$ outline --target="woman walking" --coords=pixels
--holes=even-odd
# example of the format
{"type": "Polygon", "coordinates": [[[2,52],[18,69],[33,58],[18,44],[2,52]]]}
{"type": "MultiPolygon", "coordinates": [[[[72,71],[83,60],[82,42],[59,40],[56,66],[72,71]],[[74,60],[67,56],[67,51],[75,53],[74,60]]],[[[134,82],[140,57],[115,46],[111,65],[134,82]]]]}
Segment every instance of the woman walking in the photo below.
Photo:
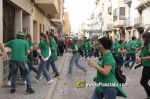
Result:
{"type": "Polygon", "coordinates": [[[40,48],[41,52],[41,62],[39,66],[36,78],[34,78],[35,82],[39,82],[41,73],[43,70],[44,74],[44,75],[46,79],[48,82],[48,84],[52,84],[53,82],[53,80],[51,78],[49,73],[46,68],[47,60],[49,59],[51,52],[49,45],[49,43],[48,36],[46,34],[42,33],[41,32],[40,37],[41,41],[39,45],[39,46],[36,47],[35,49],[36,49],[40,48]]]}
{"type": "Polygon", "coordinates": [[[136,63],[138,64],[142,62],[143,68],[141,80],[140,82],[141,84],[144,88],[147,94],[147,98],[145,99],[150,99],[150,85],[148,83],[150,79],[150,32],[146,32],[148,33],[144,33],[142,36],[144,43],[144,48],[143,46],[142,50],[140,54],[140,57],[136,59],[136,63]]]}
{"type": "Polygon", "coordinates": [[[103,56],[100,58],[98,64],[92,61],[88,61],[88,65],[95,68],[97,71],[97,75],[94,79],[94,80],[98,85],[100,84],[104,84],[100,86],[98,86],[96,87],[94,92],[91,98],[92,99],[104,99],[102,98],[109,99],[116,99],[117,96],[121,96],[126,98],[127,96],[122,89],[117,80],[114,73],[115,73],[116,62],[115,61],[112,54],[111,55],[110,49],[112,45],[112,43],[111,39],[107,37],[103,37],[98,40],[98,47],[100,51],[101,51],[103,56]],[[111,85],[112,84],[110,83],[115,83],[119,86],[115,86],[111,85]],[[109,86],[104,86],[104,85],[108,84],[106,85],[110,84],[109,86]]]}

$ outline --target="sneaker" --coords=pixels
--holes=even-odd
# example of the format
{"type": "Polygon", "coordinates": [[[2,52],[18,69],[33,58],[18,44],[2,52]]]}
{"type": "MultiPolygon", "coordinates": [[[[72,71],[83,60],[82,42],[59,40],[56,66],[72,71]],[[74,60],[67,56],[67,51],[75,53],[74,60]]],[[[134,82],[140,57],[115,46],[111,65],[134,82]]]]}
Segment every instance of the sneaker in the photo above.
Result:
{"type": "Polygon", "coordinates": [[[26,85],[28,83],[25,81],[23,81],[23,84],[26,85]]]}
{"type": "Polygon", "coordinates": [[[136,69],[133,67],[130,69],[133,71],[136,69]]]}
{"type": "Polygon", "coordinates": [[[54,81],[52,79],[48,81],[48,85],[51,85],[54,81]]]}
{"type": "Polygon", "coordinates": [[[44,76],[45,75],[41,75],[39,80],[41,80],[44,76]]]}
{"type": "Polygon", "coordinates": [[[11,82],[10,79],[7,83],[8,86],[11,86],[11,82]]]}
{"type": "Polygon", "coordinates": [[[26,93],[28,94],[32,94],[36,92],[31,88],[27,88],[26,93]]]}
{"type": "Polygon", "coordinates": [[[39,82],[39,80],[35,78],[32,79],[37,83],[39,82]]]}
{"type": "Polygon", "coordinates": [[[70,77],[73,75],[69,73],[66,75],[70,77]]]}
{"type": "Polygon", "coordinates": [[[60,75],[58,74],[55,75],[55,76],[52,77],[56,77],[60,75]]]}
{"type": "Polygon", "coordinates": [[[15,93],[16,91],[16,89],[11,89],[11,93],[15,93]]]}
{"type": "Polygon", "coordinates": [[[85,68],[84,72],[85,76],[87,74],[87,70],[85,68]]]}

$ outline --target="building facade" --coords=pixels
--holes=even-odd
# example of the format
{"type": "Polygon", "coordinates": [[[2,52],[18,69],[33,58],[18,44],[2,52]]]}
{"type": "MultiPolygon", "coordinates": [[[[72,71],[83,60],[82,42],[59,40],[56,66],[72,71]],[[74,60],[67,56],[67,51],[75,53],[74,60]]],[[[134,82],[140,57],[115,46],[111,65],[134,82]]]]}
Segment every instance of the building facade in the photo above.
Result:
{"type": "Polygon", "coordinates": [[[132,36],[137,36],[135,37],[140,38],[141,35],[148,26],[150,26],[150,5],[150,0],[96,0],[92,3],[95,3],[95,8],[92,15],[94,17],[90,18],[94,21],[91,22],[92,29],[95,28],[100,28],[102,33],[100,33],[100,36],[105,36],[109,37],[113,40],[117,39],[119,40],[125,38],[126,42],[127,41],[131,40],[132,36]],[[98,19],[100,20],[97,20],[98,19]]]}
{"type": "Polygon", "coordinates": [[[64,27],[63,27],[64,29],[64,33],[66,37],[69,37],[70,35],[70,30],[71,32],[70,27],[69,12],[68,14],[68,12],[64,12],[64,27]]]}

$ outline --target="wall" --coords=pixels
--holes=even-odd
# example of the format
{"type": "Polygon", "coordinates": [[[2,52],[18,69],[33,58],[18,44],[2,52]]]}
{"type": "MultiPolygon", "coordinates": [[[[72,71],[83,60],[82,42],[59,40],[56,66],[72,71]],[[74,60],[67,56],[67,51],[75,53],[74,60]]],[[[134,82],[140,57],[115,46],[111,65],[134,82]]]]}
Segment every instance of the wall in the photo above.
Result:
{"type": "MultiPolygon", "coordinates": [[[[0,0],[0,41],[3,41],[3,0],[0,0]]],[[[3,65],[3,62],[1,56],[0,58],[0,67],[1,65],[0,72],[0,86],[2,86],[3,80],[3,67],[2,69],[3,65]]]]}
{"type": "MultiPolygon", "coordinates": [[[[143,18],[144,16],[143,22],[144,20],[144,24],[142,25],[149,24],[150,26],[150,8],[147,8],[143,10],[142,13],[143,18]]],[[[147,29],[147,26],[146,27],[147,29]]]]}
{"type": "Polygon", "coordinates": [[[44,33],[46,33],[46,31],[50,31],[51,26],[50,21],[48,18],[44,17],[44,25],[45,29],[43,29],[44,33]]]}
{"type": "Polygon", "coordinates": [[[22,21],[23,20],[22,24],[22,28],[25,29],[27,29],[27,33],[32,35],[30,36],[33,37],[33,17],[30,15],[25,14],[24,13],[23,17],[22,21]]]}

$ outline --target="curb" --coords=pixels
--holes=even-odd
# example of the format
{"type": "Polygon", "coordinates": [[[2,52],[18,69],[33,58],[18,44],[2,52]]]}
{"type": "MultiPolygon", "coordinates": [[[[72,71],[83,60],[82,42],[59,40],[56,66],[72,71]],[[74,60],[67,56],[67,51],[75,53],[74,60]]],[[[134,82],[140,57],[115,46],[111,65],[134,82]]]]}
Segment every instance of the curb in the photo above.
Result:
{"type": "MultiPolygon", "coordinates": [[[[59,77],[54,79],[54,83],[51,85],[49,91],[48,89],[48,93],[46,97],[44,98],[47,99],[52,99],[55,88],[56,88],[59,77]]],[[[61,75],[61,71],[63,66],[66,59],[67,56],[68,58],[68,53],[64,58],[62,63],[58,69],[58,70],[61,75]]]]}

